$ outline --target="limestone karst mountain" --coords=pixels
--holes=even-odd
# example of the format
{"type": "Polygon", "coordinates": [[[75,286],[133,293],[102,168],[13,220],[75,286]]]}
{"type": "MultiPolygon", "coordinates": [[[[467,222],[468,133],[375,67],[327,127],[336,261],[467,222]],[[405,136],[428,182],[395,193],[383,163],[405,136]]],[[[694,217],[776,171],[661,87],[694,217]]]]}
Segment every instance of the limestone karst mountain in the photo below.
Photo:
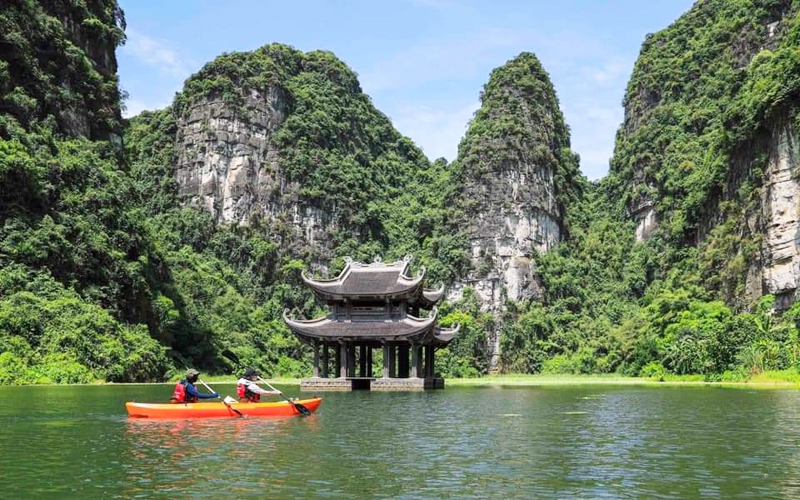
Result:
{"type": "MultiPolygon", "coordinates": [[[[507,300],[522,301],[539,298],[540,293],[533,254],[546,252],[568,236],[567,211],[582,191],[584,181],[579,174],[577,157],[570,149],[569,130],[561,113],[555,91],[544,68],[533,53],[523,53],[493,71],[481,94],[481,106],[472,120],[459,148],[459,155],[453,167],[458,210],[455,222],[467,236],[471,266],[467,274],[456,283],[449,298],[457,298],[462,288],[468,285],[477,291],[485,309],[497,313],[502,312],[507,300]]],[[[489,333],[488,346],[494,370],[498,365],[499,336],[494,328],[489,333]]]]}
{"type": "Polygon", "coordinates": [[[433,169],[424,154],[410,141],[395,130],[386,116],[373,107],[369,97],[363,93],[355,74],[330,52],[317,51],[305,53],[274,43],[251,52],[223,54],[188,79],[172,110],[176,118],[175,151],[175,174],[182,202],[209,212],[217,223],[262,224],[282,239],[284,247],[299,245],[320,264],[336,257],[334,250],[349,240],[359,243],[386,238],[386,219],[380,208],[427,179],[433,169]]]}
{"type": "Polygon", "coordinates": [[[581,191],[577,157],[570,149],[568,128],[560,111],[555,91],[544,68],[533,53],[524,53],[493,71],[481,95],[481,106],[471,123],[459,148],[459,156],[454,166],[454,179],[458,186],[458,203],[462,217],[458,222],[467,234],[472,267],[464,282],[475,288],[492,309],[499,310],[505,300],[523,300],[537,297],[537,289],[532,254],[547,251],[568,235],[566,216],[569,204],[581,191]]]}
{"type": "Polygon", "coordinates": [[[373,105],[350,68],[328,51],[301,52],[281,43],[219,56],[190,77],[170,107],[122,121],[114,48],[124,41],[125,18],[116,1],[0,3],[0,384],[162,379],[186,363],[225,374],[251,365],[273,374],[304,376],[311,370],[307,349],[291,336],[279,318],[286,307],[310,318],[319,306],[301,284],[302,269],[321,276],[337,273],[347,255],[361,261],[414,254],[413,266],[426,266],[428,282],[446,284],[450,293],[439,314],[442,326],[461,324],[460,336],[438,354],[436,366],[448,376],[472,376],[494,369],[521,372],[615,372],[650,375],[700,373],[709,378],[742,379],[760,371],[798,366],[800,306],[795,300],[800,278],[797,181],[800,80],[800,25],[797,3],[786,0],[703,0],[669,27],[646,38],[625,95],[625,120],[620,129],[609,176],[591,184],[581,176],[555,92],[541,63],[527,52],[492,72],[454,163],[431,161],[373,105]]]}
{"type": "Polygon", "coordinates": [[[640,242],[658,233],[675,247],[697,247],[705,286],[720,291],[727,301],[744,306],[764,294],[775,294],[780,309],[790,306],[800,282],[800,234],[797,221],[800,186],[797,182],[798,154],[796,62],[797,46],[797,4],[790,1],[733,2],[711,0],[699,2],[670,27],[646,38],[625,95],[625,120],[619,132],[615,155],[611,164],[611,177],[619,182],[616,192],[631,218],[637,222],[636,236],[640,242]]]}

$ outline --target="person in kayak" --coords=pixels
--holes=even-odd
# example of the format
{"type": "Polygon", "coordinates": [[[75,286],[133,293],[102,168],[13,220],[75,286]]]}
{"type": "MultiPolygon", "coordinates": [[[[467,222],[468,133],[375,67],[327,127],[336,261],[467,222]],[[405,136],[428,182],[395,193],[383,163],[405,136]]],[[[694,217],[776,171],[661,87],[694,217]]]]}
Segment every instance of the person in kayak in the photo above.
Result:
{"type": "Polygon", "coordinates": [[[272,391],[263,389],[255,382],[260,376],[258,372],[252,368],[247,370],[241,378],[237,382],[237,395],[241,401],[251,402],[259,402],[261,395],[279,395],[280,391],[272,391]]]}
{"type": "Polygon", "coordinates": [[[196,370],[191,368],[186,371],[186,377],[176,384],[171,401],[175,403],[192,403],[196,402],[200,399],[211,399],[221,397],[218,393],[214,392],[210,394],[203,394],[199,393],[194,384],[197,382],[200,373],[196,370]]]}

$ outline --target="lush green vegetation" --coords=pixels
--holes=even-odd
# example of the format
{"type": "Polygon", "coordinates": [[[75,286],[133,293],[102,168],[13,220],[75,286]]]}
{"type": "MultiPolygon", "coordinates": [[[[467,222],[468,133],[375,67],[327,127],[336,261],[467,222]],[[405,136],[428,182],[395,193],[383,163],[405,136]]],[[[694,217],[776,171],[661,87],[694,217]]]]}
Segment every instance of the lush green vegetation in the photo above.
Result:
{"type": "Polygon", "coordinates": [[[86,138],[107,139],[119,129],[119,95],[114,58],[105,59],[123,39],[124,21],[116,3],[53,2],[47,11],[37,2],[20,2],[0,7],[0,56],[0,279],[0,383],[27,382],[76,382],[100,377],[112,380],[140,380],[160,377],[165,369],[165,349],[154,340],[145,325],[150,312],[148,297],[159,273],[160,259],[153,251],[137,208],[131,203],[136,194],[119,162],[119,152],[113,142],[86,138]],[[91,34],[95,42],[90,52],[104,63],[99,65],[90,55],[83,37],[91,34]],[[71,19],[80,29],[67,32],[59,18],[71,19]]]}
{"type": "Polygon", "coordinates": [[[688,377],[725,381],[796,376],[798,368],[800,305],[774,316],[770,295],[751,305],[744,297],[744,275],[757,256],[761,239],[744,222],[757,202],[766,160],[765,148],[775,123],[791,123],[799,130],[797,106],[800,83],[800,26],[797,2],[770,0],[706,0],[668,28],[646,39],[626,93],[626,121],[619,133],[609,177],[592,185],[581,177],[555,93],[540,62],[527,52],[493,72],[455,163],[430,162],[410,140],[400,135],[362,92],[355,74],[328,51],[303,52],[275,43],[247,53],[223,54],[189,78],[171,107],[122,123],[113,49],[124,40],[124,18],[115,1],[64,0],[47,3],[20,1],[0,5],[0,384],[169,379],[190,364],[215,373],[231,373],[252,365],[273,376],[300,377],[310,372],[309,354],[279,319],[285,307],[311,317],[322,312],[298,277],[306,266],[328,264],[332,273],[341,268],[345,254],[366,261],[379,254],[390,260],[411,253],[428,269],[429,282],[452,282],[470,267],[462,225],[470,203],[453,203],[465,183],[485,176],[484,165],[522,158],[553,170],[556,198],[570,237],[549,253],[534,256],[544,293],[538,301],[508,304],[501,318],[482,311],[478,298],[468,288],[460,301],[441,306],[442,325],[462,324],[461,335],[439,354],[438,367],[446,376],[475,377],[487,372],[486,330],[501,328],[503,370],[517,373],[638,375],[660,380],[688,377]],[[295,245],[286,221],[254,219],[249,226],[216,225],[209,214],[182,204],[173,174],[177,125],[202,100],[221,99],[247,121],[250,91],[280,93],[288,104],[285,123],[271,139],[280,153],[282,176],[300,186],[295,194],[303,203],[333,214],[337,227],[327,247],[295,245]],[[660,228],[646,242],[635,242],[633,211],[652,203],[660,228]]]}
{"type": "MultiPolygon", "coordinates": [[[[522,163],[548,169],[552,174],[559,213],[565,214],[574,203],[581,198],[586,182],[579,172],[577,155],[571,151],[569,131],[559,107],[558,100],[548,74],[534,54],[525,52],[493,71],[481,94],[481,105],[460,144],[458,160],[453,165],[453,176],[462,187],[466,184],[481,183],[482,179],[491,174],[490,169],[501,170],[522,163]]],[[[470,212],[470,200],[461,199],[460,204],[463,211],[470,212]]]]}
{"type": "Polygon", "coordinates": [[[773,296],[766,296],[757,303],[749,303],[743,290],[747,268],[759,256],[760,236],[746,225],[756,206],[766,161],[765,147],[776,125],[797,120],[800,27],[797,2],[781,1],[707,1],[699,3],[667,29],[646,38],[626,93],[626,120],[619,132],[610,175],[595,185],[572,209],[571,238],[555,250],[537,258],[545,291],[543,303],[511,306],[515,321],[507,321],[503,339],[504,366],[511,371],[557,373],[617,373],[667,378],[695,373],[708,380],[740,380],[768,370],[797,369],[798,336],[797,305],[779,317],[772,315],[773,296]],[[658,231],[645,242],[636,243],[631,214],[652,202],[658,219],[658,231]]]}
{"type": "Polygon", "coordinates": [[[45,7],[33,2],[4,6],[0,16],[9,52],[3,52],[0,68],[15,78],[3,79],[0,97],[0,201],[0,383],[81,382],[92,380],[156,380],[171,377],[189,364],[224,374],[252,365],[271,375],[299,376],[310,372],[307,350],[290,333],[279,317],[287,306],[311,317],[321,312],[299,280],[299,271],[322,257],[314,249],[283,244],[286,229],[257,220],[248,227],[216,226],[207,213],[181,205],[173,175],[176,123],[199,98],[219,97],[244,109],[244,94],[271,85],[286,93],[291,104],[286,123],[275,139],[290,178],[304,179],[300,196],[310,204],[335,209],[343,228],[334,244],[333,271],[347,254],[366,261],[378,253],[392,259],[413,252],[435,280],[451,278],[464,263],[462,246],[456,236],[436,232],[446,213],[437,191],[447,184],[447,163],[431,164],[409,140],[399,135],[363,94],[353,72],[328,52],[305,53],[280,45],[270,45],[253,52],[222,55],[190,79],[172,107],[120,124],[116,74],[97,61],[106,61],[100,47],[86,46],[82,37],[101,29],[110,54],[123,39],[124,20],[115,2],[64,2],[45,7]],[[69,15],[81,28],[66,33],[60,16],[69,15]],[[41,73],[41,81],[22,78],[27,72],[41,73]],[[40,113],[18,107],[19,102],[30,102],[40,113]],[[59,86],[59,81],[80,81],[74,88],[59,86]],[[113,138],[124,135],[124,150],[113,138]],[[61,88],[59,100],[51,94],[61,88]]]}

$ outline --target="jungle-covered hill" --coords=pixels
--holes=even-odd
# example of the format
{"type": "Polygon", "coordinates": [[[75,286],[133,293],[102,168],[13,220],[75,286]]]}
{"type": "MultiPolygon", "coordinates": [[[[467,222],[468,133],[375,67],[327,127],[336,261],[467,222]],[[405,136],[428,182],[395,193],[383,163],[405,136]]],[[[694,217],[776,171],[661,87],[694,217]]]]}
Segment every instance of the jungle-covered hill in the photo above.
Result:
{"type": "Polygon", "coordinates": [[[442,324],[462,323],[462,332],[436,362],[446,376],[469,376],[495,369],[518,372],[621,373],[637,375],[702,374],[709,378],[741,379],[761,370],[794,368],[798,353],[797,308],[792,306],[800,268],[796,230],[797,107],[800,70],[800,29],[797,2],[770,0],[704,0],[666,29],[646,38],[626,92],[625,109],[609,176],[594,184],[582,178],[549,76],[534,55],[526,52],[492,72],[455,162],[431,161],[372,104],[352,70],[327,51],[304,52],[273,43],[250,52],[223,54],[190,77],[170,107],[122,121],[114,51],[124,41],[125,17],[116,1],[60,0],[44,3],[19,0],[0,5],[0,384],[165,379],[190,364],[220,374],[254,366],[269,374],[302,376],[310,372],[308,353],[279,320],[284,307],[310,317],[324,313],[301,284],[299,272],[336,273],[347,255],[368,262],[377,254],[389,260],[410,253],[428,270],[428,280],[448,284],[451,300],[442,307],[442,324]],[[522,221],[532,230],[504,235],[505,221],[522,221]]]}

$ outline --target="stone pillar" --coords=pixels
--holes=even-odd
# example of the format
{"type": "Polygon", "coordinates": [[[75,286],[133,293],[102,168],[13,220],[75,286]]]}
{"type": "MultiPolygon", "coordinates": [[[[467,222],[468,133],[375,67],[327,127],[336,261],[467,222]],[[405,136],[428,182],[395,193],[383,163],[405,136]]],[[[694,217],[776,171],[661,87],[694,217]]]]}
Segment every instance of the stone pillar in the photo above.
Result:
{"type": "Polygon", "coordinates": [[[383,367],[382,378],[389,378],[389,348],[388,344],[384,343],[383,346],[383,367]]]}
{"type": "Polygon", "coordinates": [[[334,373],[337,378],[340,374],[342,364],[341,349],[341,345],[333,344],[334,350],[334,373]]]}
{"type": "Polygon", "coordinates": [[[349,345],[347,351],[348,366],[347,369],[348,377],[356,377],[356,345],[349,345]]]}
{"type": "Polygon", "coordinates": [[[322,359],[322,377],[328,378],[329,374],[329,346],[327,342],[323,342],[322,359]]]}
{"type": "Polygon", "coordinates": [[[398,346],[399,363],[398,364],[398,378],[409,378],[409,345],[402,344],[398,346]]]}
{"type": "Polygon", "coordinates": [[[397,346],[393,343],[389,345],[389,358],[388,362],[389,372],[389,378],[397,378],[396,363],[396,358],[397,346]]]}
{"type": "Polygon", "coordinates": [[[320,375],[319,364],[320,359],[319,352],[319,342],[316,338],[313,341],[313,353],[314,351],[313,360],[313,377],[317,379],[320,375]]]}
{"type": "Polygon", "coordinates": [[[372,377],[373,375],[373,350],[371,345],[367,347],[367,377],[372,377]]]}
{"type": "Polygon", "coordinates": [[[418,377],[419,353],[419,346],[412,344],[411,349],[411,373],[410,375],[413,379],[418,377]]]}
{"type": "Polygon", "coordinates": [[[416,346],[417,360],[417,376],[421,378],[425,378],[424,365],[423,346],[416,346]]]}
{"type": "Polygon", "coordinates": [[[432,345],[427,345],[429,346],[425,346],[425,377],[432,377],[434,372],[433,371],[433,363],[434,349],[432,345]]]}
{"type": "Polygon", "coordinates": [[[346,378],[348,369],[348,347],[346,343],[342,342],[340,345],[339,352],[340,363],[339,376],[341,378],[346,378]]]}
{"type": "Polygon", "coordinates": [[[367,377],[367,347],[364,343],[359,346],[359,377],[367,377]]]}

